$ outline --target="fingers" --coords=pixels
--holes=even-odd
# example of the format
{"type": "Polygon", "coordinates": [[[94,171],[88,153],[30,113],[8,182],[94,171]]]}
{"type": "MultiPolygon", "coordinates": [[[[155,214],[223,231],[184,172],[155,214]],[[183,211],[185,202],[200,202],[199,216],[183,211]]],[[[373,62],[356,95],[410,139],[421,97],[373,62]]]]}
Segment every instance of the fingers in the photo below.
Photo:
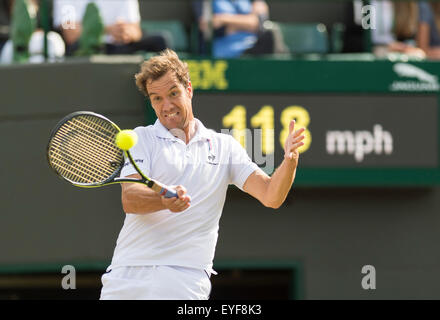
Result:
{"type": "Polygon", "coordinates": [[[128,43],[130,39],[130,36],[129,31],[125,23],[121,21],[120,21],[107,28],[108,31],[113,37],[117,43],[128,43]]]}
{"type": "Polygon", "coordinates": [[[300,147],[304,145],[304,142],[300,141],[302,142],[298,142],[292,145],[289,151],[291,152],[294,151],[300,147]]]}
{"type": "Polygon", "coordinates": [[[178,198],[164,198],[162,195],[162,201],[167,209],[173,212],[180,212],[185,210],[190,207],[190,203],[189,201],[185,201],[178,198]]]}
{"type": "Polygon", "coordinates": [[[302,140],[306,137],[303,135],[296,137],[292,140],[289,150],[290,149],[289,151],[292,151],[298,148],[303,145],[304,145],[304,142],[302,140]]]}
{"type": "Polygon", "coordinates": [[[296,121],[292,120],[289,125],[289,128],[290,132],[288,137],[286,141],[285,150],[285,157],[291,160],[294,158],[295,154],[298,154],[297,149],[304,145],[304,142],[301,140],[304,140],[305,136],[304,134],[305,128],[301,128],[297,130],[295,130],[294,125],[295,127],[295,122],[296,121]]]}
{"type": "Polygon", "coordinates": [[[166,198],[163,196],[161,196],[162,200],[162,202],[167,209],[173,212],[180,212],[186,210],[190,205],[189,199],[185,200],[183,200],[179,198],[166,198]]]}
{"type": "Polygon", "coordinates": [[[289,124],[289,133],[290,135],[293,131],[295,126],[295,120],[291,120],[289,124]]]}
{"type": "Polygon", "coordinates": [[[303,133],[305,130],[305,128],[301,128],[297,130],[294,132],[294,137],[296,137],[303,133]]]}
{"type": "Polygon", "coordinates": [[[178,186],[176,186],[175,189],[178,195],[178,198],[183,201],[188,202],[190,201],[190,197],[191,196],[187,195],[187,191],[186,188],[180,185],[178,186]]]}
{"type": "Polygon", "coordinates": [[[304,135],[300,135],[295,137],[294,137],[292,141],[293,144],[297,144],[297,143],[302,141],[305,137],[304,135]]]}
{"type": "Polygon", "coordinates": [[[297,149],[304,145],[304,142],[301,141],[293,144],[292,144],[290,148],[287,153],[288,153],[288,157],[291,161],[294,157],[294,153],[297,152],[297,149]]]}
{"type": "Polygon", "coordinates": [[[187,193],[187,192],[185,187],[181,186],[176,186],[175,189],[177,193],[178,197],[169,198],[165,198],[164,196],[160,197],[162,198],[162,202],[166,208],[173,212],[180,212],[186,210],[190,205],[191,197],[185,193],[187,193]]]}
{"type": "Polygon", "coordinates": [[[120,43],[124,40],[122,39],[123,35],[122,32],[117,28],[113,28],[110,32],[110,33],[114,39],[117,43],[120,43]]]}

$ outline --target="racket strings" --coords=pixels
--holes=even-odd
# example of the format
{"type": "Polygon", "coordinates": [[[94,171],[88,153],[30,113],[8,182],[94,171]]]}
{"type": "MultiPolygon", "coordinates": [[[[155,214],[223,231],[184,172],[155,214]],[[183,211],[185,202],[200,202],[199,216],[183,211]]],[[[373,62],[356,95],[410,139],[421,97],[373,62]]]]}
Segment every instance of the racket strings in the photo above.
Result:
{"type": "MultiPolygon", "coordinates": [[[[57,167],[59,173],[74,182],[91,183],[103,180],[107,176],[112,174],[112,171],[106,170],[105,166],[98,170],[90,160],[93,156],[90,152],[90,145],[75,143],[70,143],[70,149],[65,147],[63,153],[53,153],[52,156],[53,162],[57,167]],[[73,154],[72,149],[73,147],[78,154],[73,154]]],[[[75,142],[79,142],[78,138],[75,142]]]]}
{"type": "MultiPolygon", "coordinates": [[[[91,156],[95,155],[96,150],[97,151],[105,153],[107,152],[108,148],[102,144],[97,144],[93,147],[97,148],[93,150],[90,150],[90,146],[86,144],[87,140],[84,141],[82,140],[77,139],[75,142],[84,147],[84,152],[91,156]]],[[[83,135],[89,135],[88,130],[86,129],[82,126],[78,125],[78,123],[72,123],[74,127],[69,127],[65,126],[60,128],[59,130],[66,135],[72,134],[73,131],[71,130],[76,130],[80,131],[83,135]]],[[[100,142],[98,141],[94,141],[98,143],[100,142]]],[[[63,138],[64,140],[64,135],[63,138]]]]}
{"type": "MultiPolygon", "coordinates": [[[[60,156],[60,153],[52,153],[52,160],[54,164],[58,165],[62,175],[67,177],[70,179],[75,181],[73,178],[76,175],[85,178],[85,175],[93,176],[96,180],[100,180],[99,175],[95,168],[94,168],[88,163],[79,158],[74,159],[70,157],[60,156]],[[80,171],[77,167],[71,165],[71,161],[77,161],[79,165],[83,166],[80,171]],[[66,161],[69,161],[69,166],[66,166],[66,161]]],[[[88,156],[87,152],[82,155],[88,156]]]]}
{"type": "Polygon", "coordinates": [[[54,169],[61,175],[72,182],[79,183],[100,183],[105,181],[112,177],[119,168],[123,160],[123,153],[114,143],[115,137],[119,130],[105,120],[92,115],[82,115],[69,120],[61,126],[53,138],[49,152],[49,156],[54,169]]]}
{"type": "MultiPolygon", "coordinates": [[[[114,167],[106,165],[115,159],[103,157],[107,152],[101,148],[102,144],[102,134],[100,139],[90,139],[90,134],[82,128],[80,127],[78,123],[75,123],[75,130],[70,132],[70,135],[74,134],[75,138],[69,137],[67,145],[64,140],[63,147],[69,146],[65,150],[64,157],[56,157],[60,160],[63,160],[62,174],[64,174],[71,180],[78,182],[83,182],[88,183],[100,181],[110,176],[114,171],[114,167]],[[100,158],[96,159],[96,152],[99,152],[100,158]],[[80,140],[78,137],[78,131],[80,136],[84,136],[80,140]],[[68,166],[66,166],[66,161],[68,162],[68,166]]],[[[69,132],[65,129],[61,129],[64,133],[69,132]]],[[[96,138],[96,133],[95,136],[91,138],[96,138]]]]}
{"type": "Polygon", "coordinates": [[[90,168],[99,176],[101,172],[106,178],[114,172],[115,158],[114,160],[115,153],[118,157],[118,165],[122,157],[121,152],[114,144],[114,138],[118,130],[102,119],[94,117],[84,117],[80,119],[76,118],[72,119],[72,123],[76,129],[81,131],[82,134],[86,135],[88,139],[77,140],[79,145],[78,149],[81,149],[86,157],[81,159],[86,161],[90,168]],[[89,161],[93,159],[93,163],[89,161]]]}

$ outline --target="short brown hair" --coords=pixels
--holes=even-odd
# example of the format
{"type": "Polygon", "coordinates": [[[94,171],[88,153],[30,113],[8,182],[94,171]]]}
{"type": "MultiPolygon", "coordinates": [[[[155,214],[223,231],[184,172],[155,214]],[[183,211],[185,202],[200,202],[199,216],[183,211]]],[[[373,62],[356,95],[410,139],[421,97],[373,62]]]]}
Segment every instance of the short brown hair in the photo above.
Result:
{"type": "Polygon", "coordinates": [[[159,55],[153,57],[142,63],[140,72],[135,75],[136,84],[139,90],[147,97],[149,96],[146,86],[148,80],[154,81],[160,78],[164,75],[169,71],[173,71],[175,74],[178,80],[182,83],[185,88],[187,88],[190,80],[189,73],[188,64],[180,60],[177,54],[173,50],[169,49],[165,49],[164,51],[161,51],[159,55]]]}

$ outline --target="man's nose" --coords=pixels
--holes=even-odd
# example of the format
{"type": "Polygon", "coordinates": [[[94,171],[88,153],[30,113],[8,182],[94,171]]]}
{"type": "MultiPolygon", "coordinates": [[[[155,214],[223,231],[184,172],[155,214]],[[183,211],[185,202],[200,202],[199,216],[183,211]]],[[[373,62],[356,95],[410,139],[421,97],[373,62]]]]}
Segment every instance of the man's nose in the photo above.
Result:
{"type": "Polygon", "coordinates": [[[172,108],[172,104],[169,98],[165,97],[163,100],[163,107],[164,111],[165,111],[172,108]]]}

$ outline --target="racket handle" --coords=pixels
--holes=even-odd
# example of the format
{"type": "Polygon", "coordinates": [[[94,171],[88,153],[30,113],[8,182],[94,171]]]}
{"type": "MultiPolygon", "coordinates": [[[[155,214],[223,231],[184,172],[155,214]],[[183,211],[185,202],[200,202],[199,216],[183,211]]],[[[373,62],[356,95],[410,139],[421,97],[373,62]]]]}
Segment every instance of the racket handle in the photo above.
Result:
{"type": "Polygon", "coordinates": [[[150,180],[148,184],[148,186],[158,193],[162,196],[169,198],[178,197],[176,190],[169,188],[171,189],[169,189],[165,187],[161,184],[153,180],[150,180]]]}
{"type": "Polygon", "coordinates": [[[178,195],[176,191],[172,189],[161,188],[160,192],[158,192],[166,198],[169,198],[178,197],[178,195]]]}

